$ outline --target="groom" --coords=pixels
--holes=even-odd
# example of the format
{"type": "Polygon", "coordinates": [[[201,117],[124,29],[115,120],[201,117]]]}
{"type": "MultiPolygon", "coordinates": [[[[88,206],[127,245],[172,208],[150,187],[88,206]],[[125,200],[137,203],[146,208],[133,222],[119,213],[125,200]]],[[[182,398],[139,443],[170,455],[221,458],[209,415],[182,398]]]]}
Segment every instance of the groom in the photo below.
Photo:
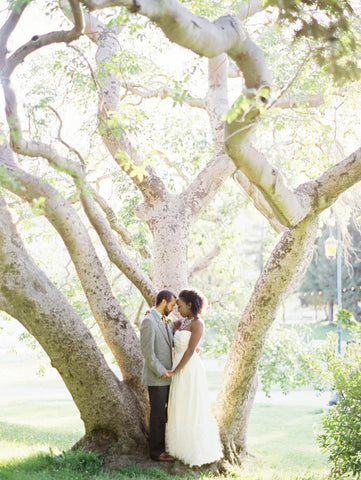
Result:
{"type": "Polygon", "coordinates": [[[144,363],[142,375],[142,384],[148,386],[149,399],[150,403],[150,418],[149,427],[150,431],[149,446],[150,457],[154,460],[159,461],[172,461],[175,459],[165,452],[165,430],[167,419],[167,404],[172,372],[172,347],[173,333],[166,323],[165,318],[172,312],[177,300],[176,296],[171,292],[167,290],[161,290],[156,297],[156,304],[145,317],[140,328],[140,335],[141,351],[144,358],[144,363]]]}

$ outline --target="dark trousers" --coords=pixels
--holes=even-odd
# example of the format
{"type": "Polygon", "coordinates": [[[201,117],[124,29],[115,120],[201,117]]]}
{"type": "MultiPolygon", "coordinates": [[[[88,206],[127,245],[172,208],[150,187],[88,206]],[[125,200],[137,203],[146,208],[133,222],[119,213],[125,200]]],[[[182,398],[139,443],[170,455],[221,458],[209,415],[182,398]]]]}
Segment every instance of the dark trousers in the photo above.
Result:
{"type": "Polygon", "coordinates": [[[150,432],[149,443],[149,453],[151,458],[158,457],[161,453],[165,451],[165,430],[167,419],[167,405],[170,386],[148,386],[149,399],[150,403],[150,417],[149,428],[150,432]]]}

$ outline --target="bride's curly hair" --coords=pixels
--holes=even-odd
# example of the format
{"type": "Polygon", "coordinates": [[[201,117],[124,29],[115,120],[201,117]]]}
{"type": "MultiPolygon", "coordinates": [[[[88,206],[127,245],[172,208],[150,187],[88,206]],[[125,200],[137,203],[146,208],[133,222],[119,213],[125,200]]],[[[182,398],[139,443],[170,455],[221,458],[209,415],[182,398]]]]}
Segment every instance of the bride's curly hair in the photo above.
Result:
{"type": "Polygon", "coordinates": [[[190,290],[184,289],[179,293],[178,298],[180,298],[187,304],[191,304],[190,308],[194,316],[200,315],[202,313],[204,314],[205,309],[207,305],[207,300],[205,296],[199,291],[194,289],[190,290]]]}

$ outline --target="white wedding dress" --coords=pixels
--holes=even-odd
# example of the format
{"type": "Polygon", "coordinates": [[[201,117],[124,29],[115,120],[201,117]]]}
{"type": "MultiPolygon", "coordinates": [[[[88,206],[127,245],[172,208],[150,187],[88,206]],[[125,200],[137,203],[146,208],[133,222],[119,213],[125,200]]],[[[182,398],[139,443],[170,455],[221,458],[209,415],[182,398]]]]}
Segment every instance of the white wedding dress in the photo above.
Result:
{"type": "MultiPolygon", "coordinates": [[[[191,466],[198,466],[219,460],[222,456],[222,446],[220,441],[217,423],[212,414],[208,397],[208,391],[204,365],[199,355],[195,352],[187,363],[172,379],[169,396],[168,407],[168,419],[166,429],[166,452],[191,466]]],[[[173,368],[179,363],[189,343],[191,332],[184,330],[177,330],[174,337],[175,353],[173,368]]]]}

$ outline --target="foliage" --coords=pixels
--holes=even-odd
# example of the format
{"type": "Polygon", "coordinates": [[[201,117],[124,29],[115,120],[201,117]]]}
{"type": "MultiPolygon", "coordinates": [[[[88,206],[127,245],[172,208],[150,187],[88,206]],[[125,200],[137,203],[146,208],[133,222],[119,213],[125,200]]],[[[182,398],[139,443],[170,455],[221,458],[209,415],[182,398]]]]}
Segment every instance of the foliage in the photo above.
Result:
{"type": "Polygon", "coordinates": [[[350,474],[357,478],[361,478],[361,379],[360,375],[361,367],[361,348],[360,337],[355,334],[353,341],[349,342],[342,357],[337,354],[336,337],[330,336],[327,343],[322,349],[315,365],[316,370],[326,386],[339,394],[337,402],[330,410],[328,414],[322,417],[321,422],[322,429],[318,433],[317,439],[322,451],[329,454],[329,460],[332,467],[332,474],[337,478],[350,474]]]}
{"type": "Polygon", "coordinates": [[[264,0],[265,5],[278,7],[279,11],[278,20],[279,24],[292,27],[294,40],[305,38],[312,41],[312,54],[319,66],[334,77],[337,82],[342,83],[346,80],[359,79],[361,70],[358,64],[360,54],[359,31],[358,33],[359,18],[352,6],[352,2],[345,0],[311,0],[264,0]]]}
{"type": "Polygon", "coordinates": [[[337,321],[341,324],[342,328],[352,328],[354,325],[357,329],[358,326],[352,316],[352,313],[350,312],[346,309],[341,309],[337,311],[336,315],[337,321]]]}
{"type": "Polygon", "coordinates": [[[285,395],[295,388],[308,385],[313,381],[313,375],[309,365],[309,360],[313,350],[312,344],[304,342],[304,335],[300,335],[298,330],[277,326],[272,329],[269,337],[266,342],[259,368],[262,390],[269,396],[273,386],[277,384],[285,395]]]}
{"type": "Polygon", "coordinates": [[[264,113],[265,109],[265,104],[269,97],[269,88],[263,87],[258,90],[252,89],[244,89],[242,94],[234,103],[231,109],[225,114],[224,118],[229,124],[233,122],[237,117],[239,121],[244,121],[247,115],[251,114],[251,109],[254,116],[264,113]]]}
{"type": "Polygon", "coordinates": [[[75,480],[86,478],[93,478],[102,471],[102,462],[97,455],[91,452],[87,453],[82,451],[73,451],[56,455],[50,451],[50,454],[41,453],[22,462],[21,469],[17,462],[12,462],[6,467],[2,469],[1,478],[5,480],[11,479],[44,478],[50,479],[71,478],[75,480]]]}

